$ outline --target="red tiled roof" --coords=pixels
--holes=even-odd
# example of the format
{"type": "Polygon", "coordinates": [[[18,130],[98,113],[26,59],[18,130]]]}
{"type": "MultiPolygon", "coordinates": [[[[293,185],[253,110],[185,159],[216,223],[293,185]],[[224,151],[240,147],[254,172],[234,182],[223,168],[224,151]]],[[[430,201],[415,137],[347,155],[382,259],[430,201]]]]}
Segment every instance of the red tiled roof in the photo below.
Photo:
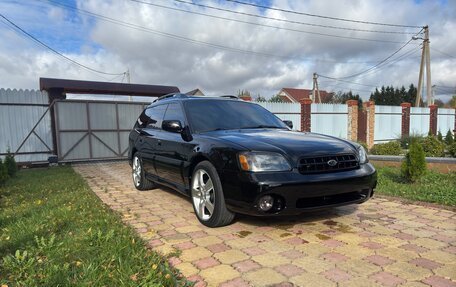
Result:
{"type": "MultiPolygon", "coordinates": [[[[306,89],[288,88],[282,88],[282,92],[283,90],[288,96],[292,98],[297,102],[298,102],[302,99],[309,98],[312,93],[312,89],[306,89]]],[[[320,94],[321,100],[323,103],[328,101],[327,100],[330,96],[331,93],[329,93],[323,90],[320,90],[320,94]]]]}

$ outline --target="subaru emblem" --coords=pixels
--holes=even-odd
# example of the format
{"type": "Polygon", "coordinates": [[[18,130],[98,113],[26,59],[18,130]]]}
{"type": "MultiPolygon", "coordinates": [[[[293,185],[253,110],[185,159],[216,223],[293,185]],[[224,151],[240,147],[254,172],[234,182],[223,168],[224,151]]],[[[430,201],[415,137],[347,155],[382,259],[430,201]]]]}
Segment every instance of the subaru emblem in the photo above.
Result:
{"type": "Polygon", "coordinates": [[[336,160],[332,159],[328,161],[327,164],[332,167],[336,166],[338,162],[336,160]]]}

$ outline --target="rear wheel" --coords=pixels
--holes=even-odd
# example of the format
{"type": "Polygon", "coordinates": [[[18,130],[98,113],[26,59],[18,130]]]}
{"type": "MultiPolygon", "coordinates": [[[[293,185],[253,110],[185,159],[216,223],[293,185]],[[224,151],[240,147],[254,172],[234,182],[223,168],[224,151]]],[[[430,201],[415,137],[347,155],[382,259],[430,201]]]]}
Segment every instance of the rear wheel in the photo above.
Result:
{"type": "Polygon", "coordinates": [[[191,192],[192,200],[195,213],[201,223],[209,227],[218,227],[230,224],[234,218],[234,213],[230,212],[226,207],[223,191],[220,179],[214,166],[208,161],[203,161],[196,166],[192,175],[191,192]]]}
{"type": "Polygon", "coordinates": [[[133,182],[137,190],[147,190],[151,189],[155,187],[155,183],[149,180],[145,177],[145,173],[143,168],[142,159],[137,155],[139,154],[135,154],[133,158],[132,167],[132,172],[133,182]]]}

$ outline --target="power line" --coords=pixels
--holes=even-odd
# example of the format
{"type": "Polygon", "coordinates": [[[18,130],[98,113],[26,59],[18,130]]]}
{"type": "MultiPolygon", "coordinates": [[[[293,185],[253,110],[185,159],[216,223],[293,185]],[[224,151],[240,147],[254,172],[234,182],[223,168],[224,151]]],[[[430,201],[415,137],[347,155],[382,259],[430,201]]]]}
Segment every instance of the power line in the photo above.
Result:
{"type": "Polygon", "coordinates": [[[118,76],[124,74],[122,73],[109,73],[94,69],[90,67],[80,63],[64,55],[38,39],[17,25],[9,19],[2,14],[0,14],[1,19],[2,18],[15,28],[34,41],[48,49],[54,53],[77,65],[90,71],[106,75],[113,75],[118,76]]]}
{"type": "MultiPolygon", "coordinates": [[[[266,16],[233,10],[204,4],[196,3],[190,1],[180,0],[173,0],[176,2],[187,4],[200,7],[241,15],[259,18],[263,19],[276,21],[302,25],[316,27],[334,29],[341,30],[363,32],[378,33],[393,34],[412,35],[415,34],[410,32],[396,31],[372,30],[366,29],[353,28],[336,26],[319,24],[304,22],[296,21],[280,18],[266,16]]],[[[156,6],[161,6],[159,5],[150,3],[137,0],[130,0],[135,2],[139,2],[156,6]]],[[[221,18],[227,20],[238,21],[243,23],[247,22],[234,19],[219,17],[221,18]]],[[[206,14],[185,10],[182,11],[208,16],[206,14]]],[[[182,10],[177,8],[173,8],[167,7],[175,10],[182,10]]],[[[217,16],[209,15],[218,18],[217,16]]],[[[246,23],[251,23],[250,21],[246,23]]],[[[277,28],[279,27],[271,26],[277,28]]]]}
{"type": "Polygon", "coordinates": [[[351,81],[343,80],[342,80],[335,78],[324,76],[318,75],[319,77],[324,78],[331,80],[337,81],[338,82],[342,82],[354,84],[367,87],[374,87],[374,88],[378,86],[374,85],[364,84],[360,83],[351,81]]]}
{"type": "Polygon", "coordinates": [[[257,4],[235,0],[224,0],[226,1],[236,3],[238,4],[251,6],[259,8],[277,11],[288,13],[305,16],[314,17],[333,20],[348,22],[363,24],[377,25],[382,26],[398,27],[407,28],[422,28],[422,26],[407,25],[401,24],[397,24],[385,23],[365,21],[342,18],[327,16],[295,11],[268,6],[257,4]]]}
{"type": "MultiPolygon", "coordinates": [[[[360,75],[366,73],[375,69],[387,61],[399,52],[410,43],[413,39],[413,37],[398,49],[387,57],[385,58],[375,65],[367,69],[351,75],[335,78],[337,77],[331,77],[334,79],[338,79],[338,80],[342,79],[346,79],[359,76],[360,75]]],[[[418,35],[421,31],[418,33],[417,33],[418,35]]],[[[330,76],[326,76],[324,77],[328,77],[330,76]]],[[[321,75],[320,75],[318,76],[323,76],[321,75]]]]}
{"type": "Polygon", "coordinates": [[[433,47],[432,50],[444,55],[449,56],[447,57],[455,58],[456,60],[456,57],[445,52],[439,50],[433,47]]]}
{"type": "MultiPolygon", "coordinates": [[[[38,0],[46,3],[50,3],[83,13],[92,17],[114,24],[133,29],[144,32],[169,38],[193,44],[211,47],[213,48],[246,54],[258,55],[265,57],[273,57],[291,60],[296,58],[287,56],[271,54],[271,53],[260,52],[225,46],[226,45],[217,44],[194,39],[174,34],[153,29],[146,27],[123,21],[85,10],[69,5],[64,4],[51,0],[43,1],[45,0],[38,0]]],[[[299,58],[305,60],[317,60],[322,62],[339,63],[345,63],[340,61],[323,60],[311,58],[299,58]]],[[[352,61],[347,63],[353,63],[352,61]]]]}

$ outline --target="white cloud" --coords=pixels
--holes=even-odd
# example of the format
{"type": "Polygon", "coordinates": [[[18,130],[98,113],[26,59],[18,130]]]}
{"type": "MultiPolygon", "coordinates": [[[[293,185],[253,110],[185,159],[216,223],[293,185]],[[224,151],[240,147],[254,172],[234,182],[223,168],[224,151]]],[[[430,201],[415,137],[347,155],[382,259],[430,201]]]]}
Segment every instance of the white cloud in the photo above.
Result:
{"type": "MultiPolygon", "coordinates": [[[[255,51],[284,57],[277,57],[240,53],[194,44],[153,33],[135,30],[90,17],[43,4],[30,6],[30,10],[24,10],[25,4],[9,1],[0,5],[6,16],[27,29],[41,27],[40,35],[58,47],[77,46],[66,50],[65,55],[92,68],[108,72],[122,72],[129,68],[133,83],[176,85],[184,92],[197,87],[210,94],[234,94],[240,89],[248,89],[254,94],[260,93],[269,97],[283,87],[296,87],[311,88],[312,72],[339,77],[365,70],[397,49],[401,44],[394,44],[342,39],[293,32],[238,23],[154,7],[129,1],[91,0],[81,0],[77,3],[79,8],[155,30],[237,49],[255,51]],[[78,41],[70,41],[73,34],[78,41]]],[[[455,86],[455,60],[432,50],[432,46],[454,56],[456,49],[456,10],[454,1],[449,1],[444,8],[438,1],[424,1],[420,4],[413,1],[334,1],[310,0],[306,1],[273,1],[274,6],[337,17],[377,22],[400,23],[411,25],[429,24],[431,33],[431,49],[433,82],[447,86],[455,86]]],[[[15,34],[4,25],[0,25],[0,36],[7,41],[0,41],[0,88],[38,88],[38,77],[55,77],[94,80],[105,80],[100,76],[76,66],[15,34]]],[[[319,28],[270,21],[166,1],[152,1],[157,4],[177,7],[208,14],[300,30],[374,39],[385,39],[403,42],[409,40],[409,35],[380,34],[319,28]]],[[[419,65],[419,51],[417,46],[415,54],[359,79],[353,78],[348,80],[376,85],[407,85],[417,82],[419,65]]],[[[207,4],[250,13],[263,13],[267,16],[305,22],[354,28],[385,30],[402,30],[396,28],[358,24],[294,15],[224,2],[206,1],[207,4]]],[[[321,79],[321,88],[340,88],[366,91],[371,88],[345,83],[339,83],[321,79]]],[[[359,92],[366,97],[369,92],[359,92]]]]}

